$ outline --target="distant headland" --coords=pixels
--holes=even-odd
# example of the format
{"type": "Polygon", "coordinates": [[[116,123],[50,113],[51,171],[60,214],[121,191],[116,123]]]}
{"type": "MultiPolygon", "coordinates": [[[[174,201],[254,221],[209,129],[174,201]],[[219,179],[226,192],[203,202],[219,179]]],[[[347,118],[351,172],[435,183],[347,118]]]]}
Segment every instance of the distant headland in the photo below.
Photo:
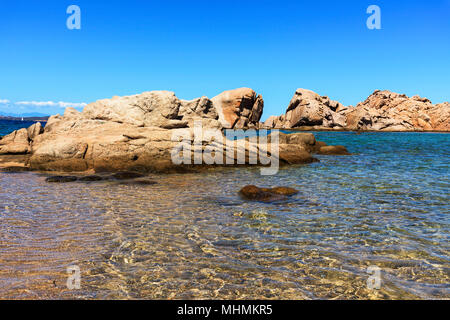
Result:
{"type": "Polygon", "coordinates": [[[47,122],[49,116],[37,117],[24,117],[8,116],[4,116],[0,115],[0,120],[19,121],[34,121],[47,122]]]}

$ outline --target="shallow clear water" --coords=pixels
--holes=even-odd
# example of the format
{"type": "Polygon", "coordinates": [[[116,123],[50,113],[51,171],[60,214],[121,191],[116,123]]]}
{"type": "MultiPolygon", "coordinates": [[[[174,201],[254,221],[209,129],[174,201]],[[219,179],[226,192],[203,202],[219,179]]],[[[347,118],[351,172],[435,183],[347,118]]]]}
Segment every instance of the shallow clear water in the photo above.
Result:
{"type": "Polygon", "coordinates": [[[202,299],[206,298],[231,299],[371,299],[450,298],[449,228],[450,150],[450,134],[392,133],[314,133],[318,139],[331,144],[343,144],[355,155],[349,156],[319,156],[321,163],[283,168],[276,176],[260,176],[260,169],[229,169],[209,171],[200,174],[158,175],[151,176],[159,184],[146,186],[120,185],[108,182],[90,183],[46,184],[44,175],[34,173],[0,174],[0,298],[71,298],[202,299]],[[262,186],[291,186],[301,191],[289,201],[274,203],[249,202],[240,199],[237,193],[247,183],[262,186]],[[66,267],[77,264],[81,271],[81,290],[70,290],[66,286],[67,275],[66,267]],[[378,266],[381,271],[381,286],[380,290],[368,289],[368,266],[378,266]]]}

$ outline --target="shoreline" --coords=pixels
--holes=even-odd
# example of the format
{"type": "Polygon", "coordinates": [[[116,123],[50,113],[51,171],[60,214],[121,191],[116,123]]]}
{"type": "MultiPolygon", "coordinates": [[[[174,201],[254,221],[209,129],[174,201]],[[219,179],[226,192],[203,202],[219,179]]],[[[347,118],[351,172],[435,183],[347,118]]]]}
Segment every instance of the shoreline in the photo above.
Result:
{"type": "MultiPolygon", "coordinates": [[[[357,134],[362,133],[450,133],[450,131],[428,130],[370,130],[357,130],[342,128],[338,129],[328,128],[320,128],[302,127],[300,128],[290,128],[286,129],[282,128],[261,128],[255,130],[275,130],[295,132],[312,132],[310,133],[319,132],[353,132],[357,134]]],[[[252,128],[244,128],[245,131],[252,128]]]]}

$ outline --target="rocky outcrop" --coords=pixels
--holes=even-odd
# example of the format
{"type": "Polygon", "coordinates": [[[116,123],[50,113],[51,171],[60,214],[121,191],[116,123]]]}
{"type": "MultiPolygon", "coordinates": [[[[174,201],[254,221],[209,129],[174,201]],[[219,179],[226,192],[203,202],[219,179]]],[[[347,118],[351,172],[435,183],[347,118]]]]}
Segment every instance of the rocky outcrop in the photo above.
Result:
{"type": "Polygon", "coordinates": [[[271,117],[263,124],[266,126],[272,128],[283,128],[290,129],[305,126],[339,127],[341,128],[346,126],[345,118],[340,112],[344,109],[343,105],[325,96],[321,96],[312,91],[304,89],[298,89],[291,100],[285,114],[279,117],[271,117]]]}
{"type": "Polygon", "coordinates": [[[0,138],[0,155],[25,154],[29,153],[31,150],[31,144],[37,136],[43,133],[44,129],[41,124],[42,123],[37,122],[31,126],[27,129],[23,128],[24,129],[17,130],[8,135],[4,137],[0,138]]]}
{"type": "MultiPolygon", "coordinates": [[[[24,166],[29,166],[32,170],[78,172],[88,171],[103,172],[165,172],[195,170],[210,166],[245,165],[255,165],[268,166],[267,161],[263,161],[261,154],[265,154],[280,165],[309,163],[317,161],[311,154],[320,152],[324,144],[315,140],[314,135],[308,133],[280,134],[276,136],[272,132],[262,144],[249,137],[235,139],[226,135],[223,129],[258,128],[264,104],[263,99],[248,87],[225,92],[211,99],[203,97],[192,100],[180,100],[173,92],[163,91],[152,91],[137,95],[100,100],[88,105],[81,112],[68,107],[63,115],[50,116],[44,130],[39,122],[27,129],[18,130],[0,140],[0,154],[6,155],[5,161],[0,156],[0,165],[5,162],[10,166],[17,166],[17,162],[11,161],[10,157],[21,154],[24,166]],[[173,159],[182,156],[184,161],[178,162],[173,159]],[[224,152],[216,156],[216,150],[224,152]],[[234,158],[230,161],[229,150],[234,158]],[[200,154],[200,163],[196,162],[200,154]],[[238,159],[243,154],[242,162],[238,159]],[[274,148],[276,142],[276,153],[274,148]]],[[[323,105],[341,107],[336,102],[304,92],[299,92],[298,97],[291,102],[292,110],[315,98],[321,109],[323,105]]]]}
{"type": "Polygon", "coordinates": [[[0,140],[0,154],[27,154],[30,150],[29,138],[27,129],[21,129],[15,131],[8,135],[4,137],[0,140]]]}
{"type": "Polygon", "coordinates": [[[430,100],[416,96],[410,98],[403,94],[399,94],[388,91],[383,91],[377,90],[364,101],[352,109],[347,110],[346,115],[348,124],[347,128],[353,130],[371,130],[394,131],[450,131],[450,104],[448,103],[433,105],[430,100]]]}
{"type": "Polygon", "coordinates": [[[219,118],[219,120],[223,127],[228,129],[235,128],[244,128],[248,127],[253,128],[258,127],[259,121],[263,112],[264,102],[261,95],[257,95],[252,89],[246,88],[241,88],[236,90],[226,91],[213,98],[212,101],[217,111],[219,118]]]}
{"type": "Polygon", "coordinates": [[[447,102],[440,104],[433,105],[430,100],[416,96],[410,98],[403,94],[377,90],[363,102],[354,107],[347,107],[325,96],[321,96],[311,91],[303,89],[298,89],[291,101],[285,114],[279,117],[271,116],[264,123],[263,127],[291,129],[295,128],[310,129],[354,130],[361,131],[369,130],[378,131],[450,131],[450,104],[447,102]]]}
{"type": "MultiPolygon", "coordinates": [[[[138,127],[158,127],[164,129],[187,128],[194,118],[204,118],[210,120],[209,127],[221,127],[218,119],[218,115],[212,104],[212,101],[205,97],[200,98],[190,101],[181,100],[177,98],[173,92],[163,91],[152,91],[137,95],[122,97],[115,97],[111,99],[100,100],[91,104],[87,105],[83,111],[82,118],[86,119],[120,123],[131,125],[138,127]]],[[[70,116],[75,118],[80,117],[72,110],[70,110],[70,116]]]]}
{"type": "Polygon", "coordinates": [[[163,91],[154,91],[131,96],[100,100],[88,105],[80,112],[72,108],[67,108],[64,114],[50,117],[44,130],[38,123],[27,129],[19,130],[1,140],[1,151],[10,156],[17,153],[27,154],[26,162],[33,170],[74,172],[78,171],[113,172],[135,171],[144,172],[163,172],[195,170],[212,165],[266,165],[258,155],[255,162],[251,162],[252,156],[263,151],[282,165],[308,163],[318,161],[311,154],[318,151],[323,144],[317,142],[312,134],[300,133],[287,135],[280,132],[276,155],[271,148],[275,142],[273,134],[269,135],[265,146],[257,143],[248,137],[237,141],[224,135],[224,127],[238,128],[258,125],[263,105],[262,98],[252,90],[244,88],[226,92],[212,99],[203,97],[189,101],[178,99],[173,92],[163,91]],[[210,150],[224,150],[223,163],[203,161],[198,166],[195,157],[216,154],[210,150]],[[239,152],[244,155],[244,163],[228,162],[228,147],[236,157],[239,152]],[[193,146],[187,153],[188,162],[176,163],[172,156],[185,155],[184,147],[193,146]],[[205,131],[197,132],[199,123],[205,131]],[[191,143],[197,139],[197,146],[191,143]]]}

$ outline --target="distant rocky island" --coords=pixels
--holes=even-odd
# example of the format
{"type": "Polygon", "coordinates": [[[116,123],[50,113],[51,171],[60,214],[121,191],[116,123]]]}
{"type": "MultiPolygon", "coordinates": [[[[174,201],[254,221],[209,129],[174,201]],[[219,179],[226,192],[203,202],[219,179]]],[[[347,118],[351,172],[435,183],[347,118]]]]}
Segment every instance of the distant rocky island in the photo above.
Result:
{"type": "MultiPolygon", "coordinates": [[[[75,171],[116,172],[125,171],[166,172],[200,167],[196,166],[174,164],[170,154],[181,143],[172,139],[177,130],[194,129],[195,123],[200,122],[203,129],[219,130],[223,135],[212,142],[209,137],[202,137],[201,145],[204,151],[211,146],[227,148],[229,140],[224,136],[225,129],[250,129],[331,130],[382,131],[450,131],[450,106],[448,102],[434,105],[427,99],[416,96],[410,98],[404,95],[378,90],[356,107],[347,106],[308,90],[297,89],[284,115],[270,117],[265,123],[260,122],[264,106],[263,97],[250,88],[241,88],[224,92],[213,98],[201,97],[190,101],[180,99],[171,91],[153,91],[131,96],[100,100],[87,105],[81,113],[73,108],[67,108],[64,114],[51,116],[44,128],[39,121],[27,129],[18,130],[0,139],[0,163],[7,163],[44,171],[75,171]]],[[[316,140],[313,134],[300,132],[289,134],[279,133],[279,165],[315,162],[313,154],[346,155],[350,153],[342,146],[328,146],[324,143],[316,140]]],[[[246,160],[261,147],[250,142],[244,148],[246,160]]],[[[272,138],[269,134],[267,145],[271,144],[272,138]]],[[[234,143],[235,152],[241,147],[234,143]]]]}

